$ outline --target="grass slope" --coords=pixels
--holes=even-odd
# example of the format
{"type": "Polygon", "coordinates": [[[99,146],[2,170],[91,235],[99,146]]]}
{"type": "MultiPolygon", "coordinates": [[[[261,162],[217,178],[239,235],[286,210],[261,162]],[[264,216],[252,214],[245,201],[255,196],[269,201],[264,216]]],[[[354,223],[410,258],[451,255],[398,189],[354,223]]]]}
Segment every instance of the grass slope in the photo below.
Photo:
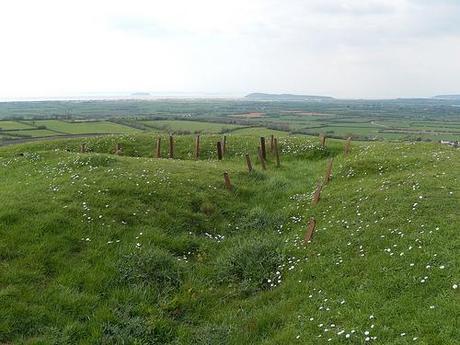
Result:
{"type": "Polygon", "coordinates": [[[282,168],[276,168],[269,153],[267,171],[262,171],[255,159],[257,137],[229,136],[226,157],[221,163],[215,159],[215,143],[220,136],[203,136],[201,160],[192,160],[193,136],[175,137],[176,159],[152,159],[154,137],[147,135],[87,138],[89,153],[77,154],[80,140],[66,140],[29,144],[0,148],[0,311],[0,343],[29,344],[232,344],[454,344],[459,338],[458,268],[460,191],[459,187],[460,151],[434,144],[354,144],[351,157],[342,157],[342,142],[329,140],[327,149],[320,148],[314,138],[280,137],[282,168]],[[328,157],[335,157],[332,181],[324,188],[320,203],[314,207],[309,203],[316,183],[323,176],[328,157]],[[318,224],[313,242],[305,246],[301,242],[310,216],[316,217],[318,224]],[[255,172],[247,174],[242,155],[248,151],[254,159],[255,172]],[[234,187],[231,193],[223,188],[222,171],[228,171],[234,187]],[[116,142],[123,144],[124,156],[110,154],[116,142]]]}

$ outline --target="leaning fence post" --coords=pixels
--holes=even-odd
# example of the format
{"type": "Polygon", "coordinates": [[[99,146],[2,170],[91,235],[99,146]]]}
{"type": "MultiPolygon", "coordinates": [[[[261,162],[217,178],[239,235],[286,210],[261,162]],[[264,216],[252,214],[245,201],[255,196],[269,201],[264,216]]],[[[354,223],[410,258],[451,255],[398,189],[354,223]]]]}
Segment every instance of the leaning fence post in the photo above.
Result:
{"type": "Polygon", "coordinates": [[[200,155],[200,135],[197,135],[195,141],[195,159],[199,159],[200,155]]]}
{"type": "Polygon", "coordinates": [[[157,138],[156,149],[156,158],[161,158],[161,138],[159,138],[161,137],[157,138]]]}
{"type": "Polygon", "coordinates": [[[253,169],[251,161],[249,154],[245,154],[247,166],[248,168],[248,172],[251,173],[253,169]]]}
{"type": "Polygon", "coordinates": [[[312,240],[314,232],[316,226],[316,222],[315,218],[311,217],[309,221],[307,226],[307,230],[304,237],[304,243],[305,245],[309,243],[312,240]]]}
{"type": "Polygon", "coordinates": [[[258,147],[258,156],[263,170],[266,170],[266,167],[265,160],[264,160],[262,152],[261,147],[258,147]]]}
{"type": "Polygon", "coordinates": [[[317,205],[320,199],[320,196],[322,188],[322,184],[320,181],[317,185],[317,187],[313,195],[312,201],[312,205],[314,206],[317,205]]]}
{"type": "Polygon", "coordinates": [[[260,137],[260,147],[262,156],[265,161],[266,159],[266,152],[265,141],[265,137],[260,137]]]}
{"type": "Polygon", "coordinates": [[[219,142],[217,142],[217,152],[218,160],[222,160],[223,155],[222,154],[222,144],[219,140],[219,142]]]}
{"type": "Polygon", "coordinates": [[[227,172],[224,172],[224,180],[226,189],[230,190],[231,192],[232,188],[232,187],[229,176],[227,172]]]}
{"type": "Polygon", "coordinates": [[[276,166],[279,167],[280,167],[280,161],[278,147],[278,141],[276,137],[274,140],[274,146],[276,161],[276,166]]]}
{"type": "Polygon", "coordinates": [[[169,137],[169,158],[174,158],[174,142],[173,137],[171,134],[169,137]]]}
{"type": "Polygon", "coordinates": [[[331,176],[333,163],[333,158],[331,158],[328,162],[328,163],[325,176],[324,179],[324,184],[326,184],[331,180],[331,176]]]}
{"type": "Polygon", "coordinates": [[[350,151],[351,142],[352,138],[350,137],[348,137],[344,147],[344,155],[345,157],[348,156],[348,155],[350,151]]]}

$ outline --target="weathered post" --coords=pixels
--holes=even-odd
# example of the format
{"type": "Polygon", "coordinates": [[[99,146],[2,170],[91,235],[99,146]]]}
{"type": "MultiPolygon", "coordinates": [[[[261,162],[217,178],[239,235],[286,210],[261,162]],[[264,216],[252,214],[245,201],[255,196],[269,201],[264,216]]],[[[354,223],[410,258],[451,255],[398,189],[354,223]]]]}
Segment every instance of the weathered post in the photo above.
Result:
{"type": "Polygon", "coordinates": [[[312,240],[314,232],[316,226],[316,222],[315,218],[311,217],[309,221],[307,226],[307,230],[304,237],[304,243],[305,245],[309,243],[312,240]]]}
{"type": "Polygon", "coordinates": [[[161,158],[161,138],[159,138],[161,137],[157,138],[156,149],[156,158],[161,158]]]}
{"type": "Polygon", "coordinates": [[[270,150],[272,154],[274,151],[274,136],[273,133],[270,137],[270,150]]]}
{"type": "Polygon", "coordinates": [[[85,153],[86,151],[86,143],[82,143],[80,146],[80,153],[85,153]]]}
{"type": "Polygon", "coordinates": [[[326,185],[331,179],[332,170],[333,162],[333,158],[332,158],[330,159],[329,159],[327,167],[326,172],[324,179],[324,185],[326,185]]]}
{"type": "Polygon", "coordinates": [[[223,141],[222,154],[225,155],[226,153],[227,138],[225,134],[223,137],[223,141]]]}
{"type": "Polygon", "coordinates": [[[265,137],[260,137],[260,147],[262,156],[265,161],[266,159],[266,150],[265,141],[265,137]]]}
{"type": "Polygon", "coordinates": [[[229,176],[227,172],[224,172],[224,180],[226,189],[230,191],[232,190],[232,187],[229,176]]]}
{"type": "Polygon", "coordinates": [[[248,168],[248,172],[251,173],[253,169],[251,161],[249,154],[245,154],[247,166],[248,168]]]}
{"type": "Polygon", "coordinates": [[[345,157],[348,156],[348,155],[350,151],[351,142],[352,138],[350,137],[348,137],[346,142],[344,146],[344,155],[345,157]]]}
{"type": "Polygon", "coordinates": [[[222,154],[222,144],[219,140],[219,142],[217,142],[217,152],[218,160],[222,160],[223,155],[222,154]]]}
{"type": "Polygon", "coordinates": [[[174,158],[174,140],[172,135],[170,135],[169,138],[169,158],[174,158]]]}
{"type": "Polygon", "coordinates": [[[276,161],[276,166],[279,167],[280,167],[280,162],[278,146],[278,141],[276,137],[274,140],[274,146],[276,161]]]}
{"type": "Polygon", "coordinates": [[[320,199],[320,196],[322,188],[322,184],[323,183],[319,182],[315,191],[313,195],[312,201],[312,205],[314,206],[317,205],[320,199]]]}
{"type": "Polygon", "coordinates": [[[115,154],[117,155],[121,155],[122,153],[122,145],[120,143],[116,143],[115,150],[115,154]]]}
{"type": "Polygon", "coordinates": [[[258,156],[263,170],[266,170],[266,167],[265,160],[264,160],[262,152],[261,147],[258,147],[258,156]]]}
{"type": "Polygon", "coordinates": [[[200,135],[197,135],[195,141],[195,159],[199,159],[200,155],[200,135]]]}
{"type": "Polygon", "coordinates": [[[321,148],[322,146],[324,149],[326,142],[326,136],[324,134],[320,134],[319,136],[321,148]]]}

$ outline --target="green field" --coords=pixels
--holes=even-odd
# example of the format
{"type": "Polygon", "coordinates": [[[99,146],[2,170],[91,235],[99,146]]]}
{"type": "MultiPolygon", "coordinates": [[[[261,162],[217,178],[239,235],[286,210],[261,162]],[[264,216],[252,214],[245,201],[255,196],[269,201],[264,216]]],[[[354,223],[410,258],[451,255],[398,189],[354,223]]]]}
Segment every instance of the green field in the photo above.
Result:
{"type": "MultiPolygon", "coordinates": [[[[344,141],[329,139],[326,148],[319,147],[317,138],[278,134],[281,162],[279,169],[268,145],[267,170],[263,170],[256,157],[259,135],[274,132],[254,128],[254,136],[230,134],[223,161],[217,161],[215,148],[222,135],[202,135],[200,160],[194,160],[194,136],[174,136],[174,159],[153,159],[155,135],[148,133],[24,143],[0,148],[0,331],[1,344],[208,344],[219,345],[262,344],[456,344],[460,338],[458,286],[460,282],[459,256],[460,150],[434,143],[385,143],[353,142],[349,157],[343,155],[344,141]],[[324,186],[318,206],[311,205],[312,192],[323,178],[329,158],[334,158],[332,180],[324,186]],[[316,230],[311,243],[303,242],[309,217],[316,218],[316,230]],[[253,160],[254,171],[248,174],[244,157],[247,152],[253,160]],[[223,172],[229,173],[233,190],[224,189],[223,172]],[[78,153],[82,139],[87,143],[88,153],[78,153]],[[122,155],[112,154],[117,143],[122,147],[122,155]]],[[[167,134],[162,137],[161,156],[168,156],[167,134]]]]}
{"type": "Polygon", "coordinates": [[[236,129],[241,127],[241,126],[229,124],[218,123],[204,122],[194,121],[178,120],[174,121],[170,120],[159,120],[155,121],[141,121],[141,123],[156,129],[164,131],[178,132],[182,132],[186,131],[190,133],[220,133],[227,130],[231,130],[236,129]]]}
{"type": "Polygon", "coordinates": [[[67,101],[19,102],[0,103],[0,137],[21,138],[21,129],[45,129],[53,131],[58,135],[135,133],[140,131],[185,134],[201,133],[205,134],[231,132],[241,129],[251,131],[250,127],[267,128],[297,135],[318,135],[322,133],[330,137],[342,139],[351,136],[356,140],[370,141],[435,141],[446,140],[455,141],[460,139],[460,108],[455,100],[412,99],[386,100],[331,100],[322,102],[250,101],[244,99],[224,100],[169,100],[67,101]],[[14,136],[7,133],[13,130],[17,132],[14,136]],[[33,128],[22,127],[29,125],[33,128]]]}
{"type": "Polygon", "coordinates": [[[0,129],[1,131],[8,130],[18,130],[29,129],[33,128],[33,126],[19,122],[15,121],[0,121],[0,129]]]}
{"type": "Polygon", "coordinates": [[[118,133],[133,133],[138,131],[133,128],[125,126],[119,124],[106,121],[80,122],[70,122],[55,120],[40,120],[34,122],[38,126],[44,126],[48,129],[53,131],[62,133],[67,134],[95,134],[118,133]]]}

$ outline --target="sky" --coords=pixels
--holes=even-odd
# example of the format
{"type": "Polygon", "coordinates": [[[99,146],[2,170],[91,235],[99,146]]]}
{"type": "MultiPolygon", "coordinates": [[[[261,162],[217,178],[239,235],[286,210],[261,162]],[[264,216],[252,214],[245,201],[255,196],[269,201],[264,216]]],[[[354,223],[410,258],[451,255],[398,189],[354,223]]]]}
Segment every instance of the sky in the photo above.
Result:
{"type": "Polygon", "coordinates": [[[161,93],[199,93],[240,96],[252,92],[290,93],[334,96],[340,98],[372,98],[427,97],[439,94],[460,94],[460,0],[163,0],[90,0],[0,0],[0,99],[81,95],[81,94],[146,92],[161,93]]]}

